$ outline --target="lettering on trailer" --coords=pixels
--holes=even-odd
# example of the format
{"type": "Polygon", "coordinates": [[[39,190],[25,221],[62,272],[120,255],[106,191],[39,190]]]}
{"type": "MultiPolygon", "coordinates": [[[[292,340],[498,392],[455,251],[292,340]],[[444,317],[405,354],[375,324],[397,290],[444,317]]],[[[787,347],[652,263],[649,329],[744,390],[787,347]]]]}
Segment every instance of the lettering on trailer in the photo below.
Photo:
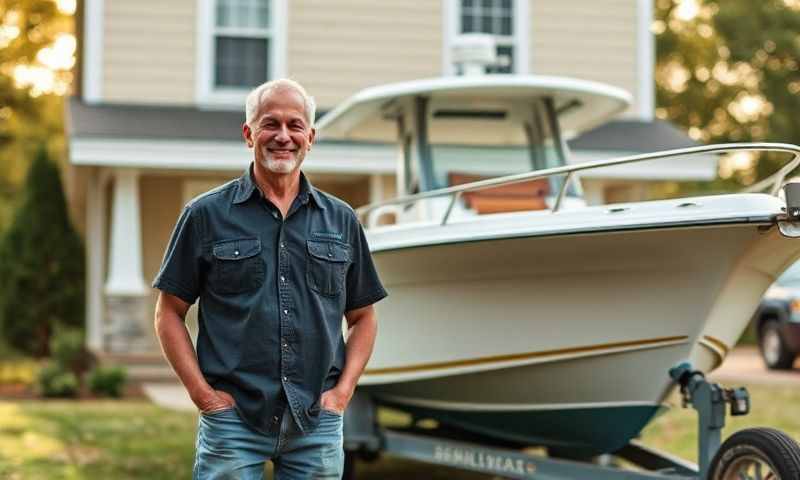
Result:
{"type": "Polygon", "coordinates": [[[472,449],[452,447],[444,445],[434,445],[434,457],[436,461],[458,467],[476,468],[497,473],[512,473],[520,475],[533,475],[536,471],[536,465],[532,462],[499,454],[489,453],[484,451],[472,449]]]}

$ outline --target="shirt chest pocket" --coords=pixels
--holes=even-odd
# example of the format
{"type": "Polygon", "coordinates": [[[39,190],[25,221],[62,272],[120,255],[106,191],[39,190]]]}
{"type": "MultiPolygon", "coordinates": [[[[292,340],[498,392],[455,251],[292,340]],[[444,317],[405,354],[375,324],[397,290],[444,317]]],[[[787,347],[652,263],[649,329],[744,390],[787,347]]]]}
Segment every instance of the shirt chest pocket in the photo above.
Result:
{"type": "Polygon", "coordinates": [[[317,241],[307,240],[308,257],[307,270],[307,282],[310,288],[318,293],[328,296],[334,296],[341,293],[344,285],[347,268],[351,261],[351,253],[348,245],[335,242],[317,241]]]}
{"type": "Polygon", "coordinates": [[[255,238],[237,239],[220,241],[214,244],[213,250],[214,263],[210,278],[211,288],[218,293],[227,294],[241,293],[257,289],[263,284],[265,275],[265,265],[260,255],[261,249],[260,239],[255,238]]]}

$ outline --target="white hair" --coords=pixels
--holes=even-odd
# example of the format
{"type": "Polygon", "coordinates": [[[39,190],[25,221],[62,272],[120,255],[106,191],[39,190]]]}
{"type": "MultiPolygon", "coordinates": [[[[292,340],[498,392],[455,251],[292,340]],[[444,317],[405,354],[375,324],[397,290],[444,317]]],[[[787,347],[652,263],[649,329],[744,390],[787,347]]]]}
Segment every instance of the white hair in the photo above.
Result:
{"type": "Polygon", "coordinates": [[[310,127],[314,127],[314,122],[316,110],[316,105],[313,97],[309,95],[301,84],[291,79],[286,78],[282,78],[268,81],[251,90],[246,99],[245,107],[246,123],[250,125],[257,113],[261,102],[265,94],[271,94],[277,90],[286,89],[291,89],[300,94],[303,99],[306,119],[310,127]]]}

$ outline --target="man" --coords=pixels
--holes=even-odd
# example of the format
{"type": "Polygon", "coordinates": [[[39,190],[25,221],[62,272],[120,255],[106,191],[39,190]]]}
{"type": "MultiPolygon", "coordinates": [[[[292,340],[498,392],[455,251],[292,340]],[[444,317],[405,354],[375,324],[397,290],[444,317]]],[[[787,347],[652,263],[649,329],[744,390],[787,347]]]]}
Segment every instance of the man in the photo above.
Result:
{"type": "Polygon", "coordinates": [[[340,200],[316,190],[299,169],[315,138],[313,98],[295,81],[283,79],[265,83],[249,93],[242,132],[246,144],[253,149],[254,160],[243,176],[195,199],[183,209],[153,287],[160,289],[154,325],[165,355],[200,411],[194,478],[262,478],[265,460],[272,460],[276,479],[341,478],[343,468],[342,417],[372,350],[377,329],[373,304],[386,296],[372,262],[365,237],[352,209],[340,200]],[[196,356],[183,321],[188,308],[199,297],[199,331],[196,356]],[[342,336],[343,315],[350,329],[346,345],[342,336]]]}

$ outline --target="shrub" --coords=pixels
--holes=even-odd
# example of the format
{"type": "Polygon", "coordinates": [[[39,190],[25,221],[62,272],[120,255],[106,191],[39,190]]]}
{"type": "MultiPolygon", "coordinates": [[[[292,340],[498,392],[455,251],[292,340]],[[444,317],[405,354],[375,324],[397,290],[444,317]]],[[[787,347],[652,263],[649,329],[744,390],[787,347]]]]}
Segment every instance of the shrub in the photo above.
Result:
{"type": "Polygon", "coordinates": [[[64,370],[70,371],[76,375],[79,379],[89,370],[94,362],[92,354],[88,350],[85,345],[85,336],[82,330],[71,328],[62,328],[56,330],[50,339],[49,346],[52,360],[56,363],[64,370]]]}
{"type": "Polygon", "coordinates": [[[109,367],[98,367],[91,372],[88,382],[91,392],[98,395],[118,398],[122,395],[125,384],[127,380],[127,372],[123,367],[117,366],[109,367]]]}
{"type": "Polygon", "coordinates": [[[78,377],[73,373],[65,370],[59,365],[49,361],[39,372],[38,381],[38,386],[41,394],[46,397],[73,397],[77,396],[79,388],[78,377]]]}
{"type": "Polygon", "coordinates": [[[28,359],[21,359],[17,360],[10,360],[0,361],[0,385],[10,385],[21,384],[27,386],[32,385],[36,382],[39,370],[38,362],[28,359]]]}
{"type": "Polygon", "coordinates": [[[84,319],[84,249],[80,238],[70,224],[58,168],[48,157],[47,150],[43,146],[30,166],[23,192],[23,198],[11,224],[0,241],[0,327],[9,344],[20,351],[38,356],[46,356],[52,331],[59,326],[82,326],[84,319]]]}

